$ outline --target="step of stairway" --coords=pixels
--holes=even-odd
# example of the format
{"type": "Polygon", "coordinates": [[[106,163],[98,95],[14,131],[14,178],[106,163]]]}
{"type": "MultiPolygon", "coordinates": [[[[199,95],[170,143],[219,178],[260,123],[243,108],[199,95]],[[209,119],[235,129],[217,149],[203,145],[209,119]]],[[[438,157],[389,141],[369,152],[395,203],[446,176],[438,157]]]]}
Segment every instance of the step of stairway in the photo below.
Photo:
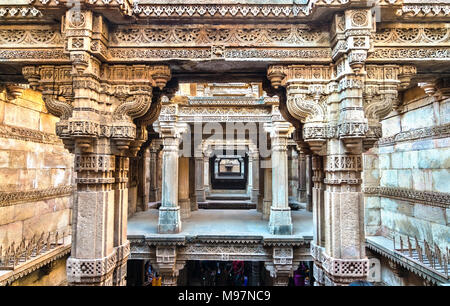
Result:
{"type": "Polygon", "coordinates": [[[230,200],[237,201],[246,201],[250,200],[250,197],[244,194],[213,194],[206,197],[206,200],[211,201],[226,201],[230,200]]]}
{"type": "Polygon", "coordinates": [[[209,200],[206,202],[200,202],[198,203],[198,207],[202,209],[254,209],[256,208],[256,204],[251,203],[250,201],[228,200],[209,200]]]}

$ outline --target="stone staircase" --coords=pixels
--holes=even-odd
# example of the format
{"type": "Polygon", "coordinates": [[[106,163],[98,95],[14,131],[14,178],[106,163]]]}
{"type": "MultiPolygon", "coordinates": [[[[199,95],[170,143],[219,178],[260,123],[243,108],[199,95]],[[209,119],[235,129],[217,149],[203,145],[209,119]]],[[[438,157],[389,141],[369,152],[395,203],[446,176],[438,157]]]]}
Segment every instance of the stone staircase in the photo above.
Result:
{"type": "Polygon", "coordinates": [[[206,202],[199,202],[197,207],[204,209],[255,209],[257,205],[250,202],[250,197],[245,194],[241,193],[215,193],[206,197],[206,202]]]}

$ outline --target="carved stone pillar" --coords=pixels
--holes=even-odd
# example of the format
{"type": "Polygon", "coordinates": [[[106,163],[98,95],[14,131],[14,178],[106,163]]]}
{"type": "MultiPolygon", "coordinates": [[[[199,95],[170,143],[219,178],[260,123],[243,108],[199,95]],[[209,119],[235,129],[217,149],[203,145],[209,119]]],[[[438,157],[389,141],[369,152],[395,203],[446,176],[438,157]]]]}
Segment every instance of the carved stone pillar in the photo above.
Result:
{"type": "Polygon", "coordinates": [[[252,203],[254,199],[252,198],[253,181],[253,173],[254,175],[253,168],[253,155],[249,153],[248,160],[248,168],[247,185],[247,194],[251,199],[252,203]]]}
{"type": "Polygon", "coordinates": [[[157,177],[156,179],[157,185],[156,189],[157,193],[157,200],[155,201],[161,201],[162,197],[162,186],[163,180],[162,182],[163,163],[163,151],[162,149],[158,152],[157,157],[157,177]]]}
{"type": "MultiPolygon", "coordinates": [[[[186,126],[177,123],[175,118],[169,121],[164,117],[160,117],[160,121],[154,124],[156,131],[159,132],[163,140],[162,192],[161,205],[159,209],[158,230],[159,233],[180,233],[181,227],[180,208],[178,204],[179,172],[179,147],[181,139],[181,133],[186,130],[186,126]]],[[[169,105],[162,105],[161,115],[168,113],[176,112],[177,105],[169,105]]]]}
{"type": "Polygon", "coordinates": [[[258,151],[256,151],[252,153],[252,185],[251,196],[251,200],[253,204],[258,205],[259,193],[260,193],[259,186],[259,170],[260,164],[259,155],[258,151]]]}
{"type": "Polygon", "coordinates": [[[313,174],[312,179],[313,183],[312,194],[313,218],[314,223],[313,232],[313,239],[315,244],[319,246],[323,246],[325,239],[325,232],[324,225],[325,221],[324,206],[324,193],[325,187],[323,183],[324,173],[322,157],[317,155],[312,155],[312,168],[313,174]]]}
{"type": "Polygon", "coordinates": [[[206,200],[205,196],[204,175],[204,158],[202,152],[197,152],[195,156],[195,183],[197,202],[205,202],[206,200]]]}
{"type": "Polygon", "coordinates": [[[180,211],[181,219],[189,218],[191,213],[191,205],[189,197],[189,157],[179,157],[179,166],[178,175],[179,179],[178,190],[178,203],[180,207],[180,211]]]}
{"type": "Polygon", "coordinates": [[[289,167],[288,166],[289,172],[289,203],[292,205],[298,205],[298,191],[299,175],[298,154],[295,146],[289,146],[288,150],[289,152],[289,157],[288,161],[289,167]]]}
{"type": "Polygon", "coordinates": [[[307,205],[306,206],[308,211],[313,211],[313,202],[312,197],[313,199],[313,193],[312,189],[313,185],[313,179],[312,181],[313,176],[312,171],[312,155],[308,153],[305,157],[306,173],[305,179],[306,191],[306,201],[307,205]]]}
{"type": "Polygon", "coordinates": [[[189,190],[190,206],[190,210],[193,211],[199,210],[198,209],[197,197],[196,190],[196,180],[195,161],[195,157],[190,157],[189,160],[189,190]]]}
{"type": "Polygon", "coordinates": [[[117,262],[113,274],[113,285],[119,285],[123,286],[127,284],[125,279],[127,270],[126,265],[127,260],[130,253],[130,245],[127,239],[128,199],[128,190],[127,186],[129,165],[129,157],[118,156],[116,157],[115,184],[115,193],[114,197],[115,201],[114,218],[114,244],[116,247],[116,257],[117,262]]]}
{"type": "Polygon", "coordinates": [[[364,242],[361,182],[361,156],[381,135],[381,127],[380,120],[398,106],[397,94],[399,90],[406,88],[416,69],[411,65],[378,65],[366,64],[367,55],[370,51],[371,41],[375,23],[370,8],[347,9],[335,15],[331,27],[333,65],[305,65],[269,66],[268,77],[274,87],[282,86],[286,88],[286,107],[289,113],[303,124],[302,138],[314,155],[313,160],[314,183],[313,192],[314,240],[311,244],[311,251],[314,258],[320,283],[328,285],[344,285],[356,279],[366,279],[368,271],[368,261],[364,253],[364,242]],[[325,173],[323,186],[321,182],[323,175],[322,166],[325,173]],[[322,197],[324,205],[322,209],[322,197]]]}
{"type": "Polygon", "coordinates": [[[293,131],[293,126],[287,122],[276,121],[265,125],[266,131],[270,133],[272,148],[271,162],[272,164],[272,204],[270,212],[269,227],[271,233],[274,234],[288,235],[292,234],[292,227],[291,210],[288,201],[288,169],[287,146],[288,137],[290,136],[293,131]]]}
{"type": "Polygon", "coordinates": [[[306,203],[306,207],[308,211],[307,189],[307,168],[306,155],[305,153],[300,151],[298,155],[298,171],[299,175],[298,186],[298,201],[302,203],[306,203]]]}
{"type": "Polygon", "coordinates": [[[262,219],[265,220],[269,220],[270,213],[270,209],[272,205],[272,168],[270,167],[266,167],[268,168],[264,168],[264,196],[262,214],[262,219]]]}
{"type": "Polygon", "coordinates": [[[151,144],[150,147],[150,196],[149,198],[150,202],[156,202],[160,199],[158,199],[159,195],[158,180],[158,165],[159,167],[158,159],[158,155],[159,151],[160,143],[159,139],[153,139],[151,144]]]}
{"type": "Polygon", "coordinates": [[[129,243],[126,236],[127,226],[128,195],[127,182],[129,167],[129,157],[135,157],[141,146],[147,137],[145,125],[136,123],[148,113],[152,103],[153,86],[163,88],[170,77],[170,69],[166,66],[132,65],[110,65],[102,63],[90,48],[92,40],[97,40],[99,33],[107,33],[107,28],[102,16],[96,16],[90,11],[68,11],[65,17],[65,34],[67,49],[71,61],[71,65],[24,66],[23,73],[33,89],[42,89],[43,99],[49,112],[61,119],[56,125],[56,133],[63,141],[66,148],[75,155],[76,191],[74,195],[72,243],[71,255],[67,261],[67,277],[69,285],[125,285],[126,264],[129,253],[129,243]]]}
{"type": "Polygon", "coordinates": [[[150,151],[148,147],[144,148],[146,149],[141,150],[141,154],[139,154],[138,169],[138,202],[137,211],[144,211],[148,209],[148,204],[150,200],[150,151]]]}
{"type": "Polygon", "coordinates": [[[204,183],[203,181],[204,187],[205,197],[209,196],[210,194],[210,154],[212,154],[212,152],[208,151],[206,151],[203,158],[203,164],[204,162],[203,169],[203,173],[204,183]]]}

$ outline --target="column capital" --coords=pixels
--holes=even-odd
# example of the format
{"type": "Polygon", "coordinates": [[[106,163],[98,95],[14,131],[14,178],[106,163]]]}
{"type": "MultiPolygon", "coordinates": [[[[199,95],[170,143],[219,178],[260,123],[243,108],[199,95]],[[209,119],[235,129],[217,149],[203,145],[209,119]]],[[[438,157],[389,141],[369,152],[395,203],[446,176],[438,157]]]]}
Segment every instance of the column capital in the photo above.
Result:
{"type": "Polygon", "coordinates": [[[288,122],[284,122],[276,121],[278,122],[266,123],[264,124],[264,128],[266,132],[270,133],[270,137],[273,138],[286,138],[290,137],[294,130],[294,127],[288,122]]]}
{"type": "Polygon", "coordinates": [[[119,155],[126,155],[133,156],[147,137],[145,127],[149,120],[139,121],[136,126],[134,120],[159,111],[157,106],[151,107],[153,87],[161,87],[165,85],[171,76],[169,67],[164,65],[118,65],[102,64],[97,58],[86,51],[76,51],[71,65],[32,65],[23,67],[22,72],[32,88],[42,91],[43,99],[49,112],[61,119],[56,125],[56,132],[70,151],[92,152],[97,140],[103,138],[111,140],[111,149],[119,155]]]}

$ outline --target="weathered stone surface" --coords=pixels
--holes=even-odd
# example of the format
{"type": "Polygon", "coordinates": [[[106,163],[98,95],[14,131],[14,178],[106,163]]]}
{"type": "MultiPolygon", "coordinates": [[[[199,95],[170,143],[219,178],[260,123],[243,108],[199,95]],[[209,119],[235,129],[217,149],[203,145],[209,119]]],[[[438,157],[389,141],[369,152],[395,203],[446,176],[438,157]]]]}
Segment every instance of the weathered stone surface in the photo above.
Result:
{"type": "Polygon", "coordinates": [[[380,201],[381,208],[384,210],[402,214],[410,216],[414,215],[413,214],[413,209],[414,205],[410,204],[409,202],[395,199],[383,198],[381,198],[380,201]]]}
{"type": "Polygon", "coordinates": [[[412,177],[411,170],[398,170],[398,187],[410,189],[412,186],[412,177]]]}
{"type": "Polygon", "coordinates": [[[398,187],[398,171],[396,170],[382,170],[381,173],[380,185],[382,186],[393,187],[398,187]]]}
{"type": "Polygon", "coordinates": [[[446,169],[434,170],[433,169],[432,173],[433,191],[443,192],[447,192],[447,194],[450,190],[450,167],[446,169]]]}
{"type": "Polygon", "coordinates": [[[441,224],[446,225],[447,222],[445,214],[445,209],[440,207],[434,207],[417,203],[414,206],[414,217],[420,219],[421,219],[432,222],[441,224]]]}

